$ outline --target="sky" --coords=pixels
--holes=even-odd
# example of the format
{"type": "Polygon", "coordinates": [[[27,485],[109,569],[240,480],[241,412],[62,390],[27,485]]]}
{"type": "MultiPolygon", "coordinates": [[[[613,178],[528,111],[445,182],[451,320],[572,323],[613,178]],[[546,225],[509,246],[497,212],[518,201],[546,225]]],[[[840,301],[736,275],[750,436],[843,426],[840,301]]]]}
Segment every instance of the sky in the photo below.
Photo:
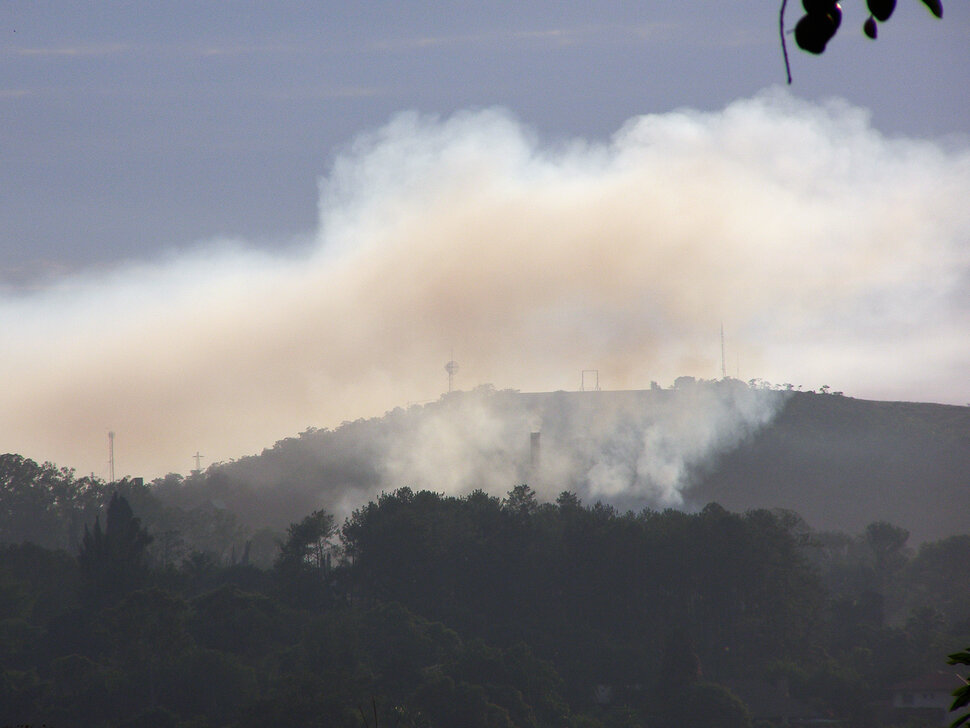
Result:
{"type": "MultiPolygon", "coordinates": [[[[720,377],[720,326],[724,324],[728,374],[814,388],[826,385],[855,397],[970,403],[970,205],[970,2],[949,0],[939,21],[916,0],[903,0],[874,43],[862,36],[863,3],[845,1],[843,27],[821,58],[802,53],[788,36],[794,83],[787,88],[774,2],[680,3],[564,2],[500,3],[3,2],[0,6],[0,314],[5,343],[0,363],[0,448],[105,476],[107,431],[115,430],[117,473],[149,476],[188,471],[198,450],[205,464],[248,455],[309,427],[327,427],[441,395],[449,357],[462,365],[455,384],[541,391],[579,388],[582,369],[598,369],[603,388],[638,388],[684,376],[720,377]]],[[[801,8],[790,2],[785,25],[793,29],[801,8]]]]}

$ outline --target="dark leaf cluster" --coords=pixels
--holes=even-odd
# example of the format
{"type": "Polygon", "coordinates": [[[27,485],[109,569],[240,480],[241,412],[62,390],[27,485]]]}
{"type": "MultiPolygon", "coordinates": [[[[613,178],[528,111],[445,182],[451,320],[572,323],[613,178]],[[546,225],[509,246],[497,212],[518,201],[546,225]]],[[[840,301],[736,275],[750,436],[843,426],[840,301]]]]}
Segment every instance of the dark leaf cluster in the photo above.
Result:
{"type": "MultiPolygon", "coordinates": [[[[797,22],[794,29],[796,43],[802,50],[817,55],[821,54],[840,28],[842,20],[842,9],[838,0],[802,0],[804,13],[797,22]]],[[[889,20],[896,8],[896,0],[865,0],[869,14],[863,25],[862,31],[868,38],[875,40],[878,36],[878,24],[889,20]]],[[[785,25],[784,18],[787,0],[782,0],[780,15],[781,37],[789,85],[791,80],[787,51],[785,44],[785,25]]],[[[937,18],[942,18],[943,9],[941,0],[919,0],[937,18]]]]}

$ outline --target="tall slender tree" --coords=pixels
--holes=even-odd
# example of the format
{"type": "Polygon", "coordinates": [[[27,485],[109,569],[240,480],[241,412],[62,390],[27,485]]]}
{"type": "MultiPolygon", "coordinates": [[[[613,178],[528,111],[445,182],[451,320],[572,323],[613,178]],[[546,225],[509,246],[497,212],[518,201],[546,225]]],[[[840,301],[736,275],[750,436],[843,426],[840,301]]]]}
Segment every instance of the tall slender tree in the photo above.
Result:
{"type": "Polygon", "coordinates": [[[85,528],[78,556],[82,582],[89,597],[109,599],[125,593],[140,585],[147,573],[147,549],[153,537],[144,529],[125,498],[114,492],[107,510],[105,529],[101,529],[100,518],[96,518],[93,529],[85,528]]]}

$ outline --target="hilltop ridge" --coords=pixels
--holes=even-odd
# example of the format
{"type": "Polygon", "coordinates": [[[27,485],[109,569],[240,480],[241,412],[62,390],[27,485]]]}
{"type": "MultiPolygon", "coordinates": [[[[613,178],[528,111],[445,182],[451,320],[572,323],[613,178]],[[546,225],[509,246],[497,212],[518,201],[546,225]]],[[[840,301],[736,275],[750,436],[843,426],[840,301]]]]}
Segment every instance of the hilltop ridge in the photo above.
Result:
{"type": "Polygon", "coordinates": [[[320,506],[343,515],[375,495],[401,486],[462,494],[478,488],[500,495],[519,482],[530,482],[544,499],[553,500],[562,490],[576,491],[585,502],[601,500],[622,510],[675,507],[693,511],[713,500],[736,512],[754,508],[782,508],[797,511],[815,529],[857,532],[876,519],[897,523],[911,530],[914,543],[965,531],[960,504],[970,479],[970,407],[921,403],[868,401],[838,395],[766,390],[733,381],[692,383],[673,389],[589,392],[524,393],[483,389],[451,393],[432,403],[390,411],[382,417],[345,423],[332,430],[308,430],[256,455],[211,467],[198,489],[221,498],[249,524],[279,527],[320,506]],[[537,468],[530,446],[530,433],[540,432],[541,459],[537,468]]]}

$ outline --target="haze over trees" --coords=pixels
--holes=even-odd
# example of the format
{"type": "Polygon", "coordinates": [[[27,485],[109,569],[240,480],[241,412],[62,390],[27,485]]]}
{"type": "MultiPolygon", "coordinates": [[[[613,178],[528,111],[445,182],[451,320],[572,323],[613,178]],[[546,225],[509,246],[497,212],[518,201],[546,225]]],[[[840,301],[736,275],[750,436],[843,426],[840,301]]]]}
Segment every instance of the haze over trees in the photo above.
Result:
{"type": "MultiPolygon", "coordinates": [[[[308,509],[284,529],[259,531],[235,517],[233,480],[218,468],[188,479],[107,484],[14,455],[0,456],[0,515],[0,724],[211,726],[513,726],[601,728],[768,725],[787,719],[836,720],[847,726],[910,725],[940,716],[890,708],[887,697],[893,685],[939,671],[954,645],[970,644],[970,590],[965,580],[970,534],[914,543],[907,524],[875,518],[856,530],[815,529],[793,510],[752,507],[732,512],[714,501],[690,512],[668,508],[619,509],[567,489],[548,499],[523,482],[498,497],[479,489],[460,496],[405,486],[385,491],[338,519],[326,509],[308,509]],[[25,532],[35,510],[45,529],[25,532]]],[[[900,410],[826,394],[791,398],[825,421],[835,406],[851,424],[900,410]]]]}
{"type": "MultiPolygon", "coordinates": [[[[906,526],[916,543],[965,532],[965,518],[950,505],[962,499],[970,466],[970,408],[935,404],[867,401],[836,395],[767,388],[764,383],[700,382],[684,377],[674,387],[635,392],[563,392],[532,394],[484,389],[450,394],[435,402],[389,412],[383,417],[345,423],[332,430],[307,430],[253,456],[211,466],[204,474],[166,477],[150,490],[166,508],[195,514],[196,524],[183,537],[189,544],[207,535],[201,524],[207,519],[220,523],[207,538],[228,537],[235,527],[241,549],[245,534],[268,528],[278,533],[320,507],[342,519],[356,507],[402,485],[459,495],[478,488],[500,496],[515,482],[529,482],[543,500],[553,501],[563,489],[575,492],[584,502],[607,501],[622,509],[679,507],[695,511],[714,500],[734,511],[776,506],[799,512],[815,529],[858,532],[877,519],[906,526]],[[529,432],[540,431],[541,443],[537,469],[533,469],[529,432]]],[[[263,533],[252,556],[270,563],[272,540],[263,533]]],[[[139,511],[147,521],[172,518],[145,504],[139,511]]]]}

